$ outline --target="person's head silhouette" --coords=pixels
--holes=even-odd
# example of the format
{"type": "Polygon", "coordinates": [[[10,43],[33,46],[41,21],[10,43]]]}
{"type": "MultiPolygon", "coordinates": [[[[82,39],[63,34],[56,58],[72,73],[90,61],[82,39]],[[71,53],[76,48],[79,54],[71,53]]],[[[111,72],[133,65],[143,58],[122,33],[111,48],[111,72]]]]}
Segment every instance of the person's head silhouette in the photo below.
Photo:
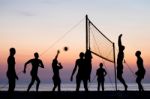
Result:
{"type": "Polygon", "coordinates": [[[89,55],[91,54],[91,51],[90,50],[86,50],[86,53],[84,54],[89,55]]]}
{"type": "Polygon", "coordinates": [[[86,50],[85,54],[85,58],[90,58],[91,59],[92,58],[91,51],[90,50],[86,50]]]}
{"type": "Polygon", "coordinates": [[[54,59],[53,62],[53,64],[57,64],[58,63],[57,59],[54,59]]]}
{"type": "Polygon", "coordinates": [[[83,58],[84,57],[84,53],[82,51],[79,56],[81,57],[79,58],[83,58]]]}
{"type": "Polygon", "coordinates": [[[16,51],[15,48],[10,48],[10,55],[15,55],[16,51]]]}
{"type": "Polygon", "coordinates": [[[103,67],[103,63],[100,63],[99,67],[100,66],[101,69],[103,67]]]}
{"type": "Polygon", "coordinates": [[[136,51],[135,55],[138,57],[141,55],[141,51],[136,51]]]}
{"type": "Polygon", "coordinates": [[[125,48],[125,46],[121,46],[121,47],[122,52],[125,48]]]}
{"type": "Polygon", "coordinates": [[[39,54],[37,52],[35,53],[34,54],[35,59],[38,59],[39,58],[39,54]]]}

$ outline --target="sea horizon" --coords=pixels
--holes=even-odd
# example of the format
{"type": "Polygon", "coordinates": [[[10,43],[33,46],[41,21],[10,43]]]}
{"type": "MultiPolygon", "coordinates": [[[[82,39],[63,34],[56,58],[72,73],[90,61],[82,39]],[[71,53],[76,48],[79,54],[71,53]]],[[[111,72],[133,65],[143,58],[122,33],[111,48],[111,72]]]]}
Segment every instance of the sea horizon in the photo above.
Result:
{"type": "MultiPolygon", "coordinates": [[[[61,84],[61,91],[75,91],[76,87],[76,84],[74,83],[63,83],[65,84],[61,84]]],[[[41,83],[39,87],[39,91],[52,91],[53,86],[52,82],[51,84],[45,83],[41,83]]],[[[116,91],[114,82],[113,84],[111,83],[107,83],[103,86],[105,87],[105,91],[116,91]]],[[[26,91],[28,86],[28,84],[17,84],[15,90],[16,91],[26,91]]],[[[138,85],[135,83],[130,83],[126,84],[128,85],[128,91],[138,91],[138,85]]],[[[89,91],[97,91],[97,83],[89,83],[88,88],[89,86],[89,91]]],[[[8,85],[0,84],[0,91],[7,91],[8,89],[8,85]]],[[[150,84],[148,83],[143,83],[144,90],[146,91],[150,91],[150,84]]],[[[124,89],[123,85],[119,83],[117,85],[117,90],[123,91],[124,89]]],[[[34,91],[36,90],[35,86],[36,88],[36,84],[34,84],[30,90],[30,91],[34,91]]],[[[82,85],[81,83],[80,91],[84,91],[83,83],[82,85]]],[[[57,87],[56,90],[57,92],[57,87]]]]}

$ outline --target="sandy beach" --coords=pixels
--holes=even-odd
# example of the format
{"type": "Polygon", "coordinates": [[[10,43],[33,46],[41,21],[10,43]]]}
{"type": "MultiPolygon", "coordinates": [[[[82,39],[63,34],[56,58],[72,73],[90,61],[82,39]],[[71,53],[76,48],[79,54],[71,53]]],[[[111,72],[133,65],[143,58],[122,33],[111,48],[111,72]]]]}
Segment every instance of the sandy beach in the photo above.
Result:
{"type": "Polygon", "coordinates": [[[91,98],[96,99],[111,99],[109,98],[114,99],[148,99],[146,98],[150,97],[150,91],[139,92],[137,91],[126,91],[128,92],[122,91],[112,91],[100,92],[94,91],[86,92],[82,91],[78,92],[72,91],[66,91],[58,92],[44,91],[36,92],[32,91],[28,93],[27,93],[24,91],[17,91],[13,93],[15,94],[9,95],[7,91],[0,91],[0,98],[3,99],[9,98],[12,99],[43,99],[41,98],[46,99],[93,99],[91,98]]]}

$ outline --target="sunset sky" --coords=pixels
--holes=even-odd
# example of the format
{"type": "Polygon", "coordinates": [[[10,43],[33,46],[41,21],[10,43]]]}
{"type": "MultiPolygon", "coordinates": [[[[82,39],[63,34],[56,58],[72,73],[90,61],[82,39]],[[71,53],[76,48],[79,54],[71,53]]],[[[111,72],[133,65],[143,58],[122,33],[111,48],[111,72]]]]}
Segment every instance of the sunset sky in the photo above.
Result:
{"type": "MultiPolygon", "coordinates": [[[[0,0],[0,84],[6,82],[7,82],[6,74],[7,68],[7,58],[9,55],[9,48],[13,47],[16,48],[16,56],[15,54],[16,62],[16,69],[17,73],[23,70],[24,63],[33,57],[34,52],[38,52],[40,55],[40,59],[42,59],[46,69],[39,68],[39,76],[43,82],[47,82],[51,81],[52,74],[51,63],[58,49],[61,51],[58,60],[62,63],[64,67],[61,73],[63,83],[64,82],[68,82],[76,60],[80,56],[78,55],[81,51],[85,52],[85,15],[87,14],[92,22],[110,39],[115,42],[116,48],[116,53],[118,48],[117,44],[118,36],[119,34],[123,34],[122,41],[126,48],[125,51],[125,59],[130,67],[134,72],[137,70],[135,52],[137,50],[141,50],[144,63],[147,73],[145,78],[143,81],[146,83],[150,83],[150,78],[149,80],[150,72],[150,48],[149,44],[150,40],[150,0],[0,0]],[[63,51],[63,46],[68,46],[69,48],[68,52],[63,51]]],[[[135,82],[135,77],[124,63],[125,68],[124,73],[124,77],[127,82],[135,82]],[[130,77],[128,76],[133,75],[130,77]]],[[[19,73],[20,83],[21,83],[27,79],[27,83],[29,83],[28,80],[30,80],[29,74],[31,65],[28,65],[27,74],[19,73]]],[[[93,55],[93,65],[92,78],[95,74],[95,70],[98,68],[98,64],[103,60],[93,55]]],[[[113,71],[113,67],[107,67],[111,74],[113,71]]]]}

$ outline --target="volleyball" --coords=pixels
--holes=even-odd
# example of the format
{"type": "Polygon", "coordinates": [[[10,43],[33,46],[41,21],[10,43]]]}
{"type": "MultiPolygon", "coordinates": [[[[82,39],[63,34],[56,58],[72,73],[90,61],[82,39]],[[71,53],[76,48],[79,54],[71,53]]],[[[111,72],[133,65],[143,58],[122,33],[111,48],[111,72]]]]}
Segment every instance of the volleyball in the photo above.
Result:
{"type": "Polygon", "coordinates": [[[64,51],[68,51],[68,47],[66,45],[63,49],[64,51]]]}

